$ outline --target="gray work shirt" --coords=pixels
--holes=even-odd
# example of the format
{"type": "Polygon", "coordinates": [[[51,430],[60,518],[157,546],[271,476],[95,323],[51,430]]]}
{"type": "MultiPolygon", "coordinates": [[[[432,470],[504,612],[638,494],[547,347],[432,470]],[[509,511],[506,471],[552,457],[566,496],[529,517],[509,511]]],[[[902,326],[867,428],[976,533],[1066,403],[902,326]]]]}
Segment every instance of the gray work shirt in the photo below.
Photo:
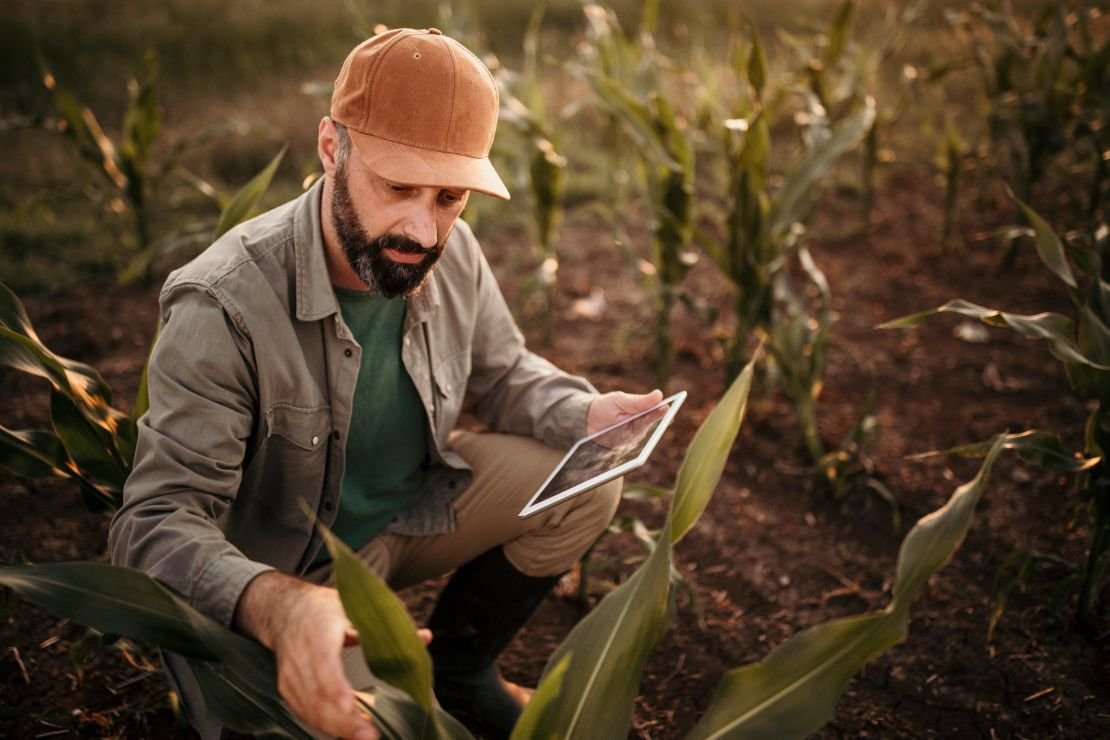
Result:
{"type": "MultiPolygon", "coordinates": [[[[259,573],[272,569],[303,574],[322,544],[305,507],[328,526],[334,521],[345,462],[345,443],[362,349],[343,322],[327,271],[321,227],[321,182],[300,197],[229,232],[189,264],[170,275],[160,295],[162,328],[149,365],[150,411],[140,419],[135,463],[109,534],[112,562],[144,570],[210,617],[229,626],[242,590],[259,573]]],[[[398,517],[390,530],[414,535],[448,531],[453,527],[451,500],[470,482],[468,465],[447,447],[448,436],[457,424],[465,395],[473,400],[475,413],[495,430],[534,437],[561,449],[585,432],[587,409],[597,392],[586,380],[567,374],[527,350],[470,227],[459,220],[425,289],[407,303],[401,358],[424,404],[431,437],[431,466],[418,504],[398,517]]]]}

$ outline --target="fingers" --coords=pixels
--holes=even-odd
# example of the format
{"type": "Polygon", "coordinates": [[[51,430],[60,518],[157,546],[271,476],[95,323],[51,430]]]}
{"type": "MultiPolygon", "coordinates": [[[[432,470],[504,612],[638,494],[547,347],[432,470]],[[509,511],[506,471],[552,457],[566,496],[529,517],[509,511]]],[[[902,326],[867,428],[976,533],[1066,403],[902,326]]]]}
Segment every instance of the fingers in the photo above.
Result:
{"type": "Polygon", "coordinates": [[[433,636],[431,630],[424,628],[420,628],[422,629],[418,629],[418,634],[424,645],[426,648],[430,643],[433,636]]]}

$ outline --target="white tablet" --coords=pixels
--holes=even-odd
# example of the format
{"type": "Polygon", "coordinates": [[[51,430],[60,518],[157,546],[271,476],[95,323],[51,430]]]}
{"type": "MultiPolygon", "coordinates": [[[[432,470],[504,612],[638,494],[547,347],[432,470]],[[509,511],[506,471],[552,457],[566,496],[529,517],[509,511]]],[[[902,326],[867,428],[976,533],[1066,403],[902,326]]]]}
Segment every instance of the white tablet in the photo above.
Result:
{"type": "Polygon", "coordinates": [[[555,469],[520,512],[518,517],[526,518],[577,495],[601,485],[643,465],[666,429],[672,421],[688,393],[681,391],[663,400],[655,406],[581,439],[570,449],[555,469]]]}

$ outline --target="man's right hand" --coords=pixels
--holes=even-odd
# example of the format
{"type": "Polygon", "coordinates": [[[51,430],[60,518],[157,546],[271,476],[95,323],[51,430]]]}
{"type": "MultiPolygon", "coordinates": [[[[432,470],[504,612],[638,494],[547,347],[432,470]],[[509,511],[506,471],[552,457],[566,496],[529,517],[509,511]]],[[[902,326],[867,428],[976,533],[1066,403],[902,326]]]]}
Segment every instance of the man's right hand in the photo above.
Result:
{"type": "Polygon", "coordinates": [[[254,578],[243,592],[236,610],[234,621],[238,630],[253,637],[273,651],[277,661],[279,691],[294,713],[309,726],[333,736],[355,740],[375,740],[380,737],[369,716],[358,709],[353,692],[342,666],[342,648],[358,643],[358,635],[347,618],[336,589],[310,584],[277,571],[268,571],[254,578]]]}

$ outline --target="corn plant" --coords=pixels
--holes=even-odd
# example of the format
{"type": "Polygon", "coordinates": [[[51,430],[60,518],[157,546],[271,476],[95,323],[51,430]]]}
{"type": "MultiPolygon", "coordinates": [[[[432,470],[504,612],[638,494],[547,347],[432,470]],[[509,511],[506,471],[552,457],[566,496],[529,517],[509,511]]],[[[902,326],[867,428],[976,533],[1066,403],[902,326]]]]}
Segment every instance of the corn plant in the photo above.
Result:
{"type": "MultiPolygon", "coordinates": [[[[587,81],[605,113],[618,129],[621,139],[632,142],[646,191],[646,204],[651,214],[649,260],[639,264],[651,291],[655,317],[653,331],[655,343],[654,367],[657,385],[665,387],[674,357],[674,346],[670,332],[671,312],[683,294],[680,284],[697,257],[690,248],[693,239],[695,156],[688,119],[676,109],[677,99],[669,98],[650,62],[663,59],[655,51],[650,24],[641,29],[638,46],[625,35],[612,11],[601,6],[591,4],[585,8],[591,29],[590,64],[572,67],[573,72],[587,81]]],[[[652,2],[645,8],[645,25],[653,22],[652,2]]]]}
{"type": "MultiPolygon", "coordinates": [[[[89,365],[59,356],[48,348],[38,336],[20,299],[0,281],[0,364],[47,380],[51,386],[49,409],[51,429],[12,430],[0,424],[0,466],[28,480],[58,477],[75,481],[89,510],[116,510],[121,503],[122,489],[132,465],[137,434],[136,420],[148,409],[145,368],[130,414],[112,406],[112,391],[99,373],[89,365]]],[[[232,196],[224,198],[222,212],[214,227],[206,225],[213,240],[254,213],[258,202],[268,187],[281,157],[280,152],[266,168],[232,196]]]]}
{"type": "Polygon", "coordinates": [[[557,129],[559,122],[548,110],[539,72],[539,35],[543,6],[536,6],[524,36],[524,69],[519,75],[502,67],[497,77],[501,94],[500,120],[508,123],[525,143],[527,154],[527,174],[535,236],[533,253],[536,266],[532,275],[521,284],[522,308],[533,302],[538,303],[544,344],[551,343],[560,256],[555,244],[558,228],[563,215],[567,160],[559,151],[561,147],[557,129]]]}
{"type": "MultiPolygon", "coordinates": [[[[1033,429],[1009,442],[1020,454],[1047,469],[1077,474],[1082,491],[1081,506],[1088,511],[1091,523],[1091,539],[1078,597],[1077,622],[1084,629],[1093,629],[1099,593],[1110,567],[1110,472],[1104,455],[1110,450],[1110,300],[1110,285],[1105,278],[1110,249],[1110,234],[1104,222],[1095,232],[1065,244],[1047,222],[1023,200],[1014,198],[1031,227],[1014,229],[1018,233],[1032,237],[1041,262],[1063,283],[1075,307],[1074,317],[1052,312],[1030,315],[1017,315],[958,300],[884,324],[886,328],[909,328],[938,313],[954,313],[980,320],[992,327],[1009,328],[1024,337],[1046,341],[1049,351],[1062,362],[1074,391],[1095,401],[1085,428],[1084,449],[1074,454],[1065,453],[1056,437],[1033,429]]],[[[953,449],[960,454],[982,454],[982,444],[953,449]]]]}
{"type": "MultiPolygon", "coordinates": [[[[749,363],[696,433],[679,471],[666,522],[649,559],[575,627],[549,660],[535,693],[515,728],[512,738],[592,738],[626,736],[643,667],[668,625],[667,603],[674,547],[696,525],[717,485],[741,425],[751,384],[753,366],[749,363]]],[[[891,603],[881,610],[817,625],[792,637],[759,662],[738,668],[725,675],[711,704],[687,737],[693,739],[735,737],[788,739],[805,737],[826,723],[853,675],[870,659],[906,638],[911,602],[930,577],[951,558],[963,540],[1005,437],[997,438],[975,478],[955,491],[948,503],[915,524],[900,547],[891,603]]],[[[312,737],[289,713],[277,693],[274,657],[265,648],[204,617],[145,575],[129,569],[91,563],[0,566],[0,583],[42,608],[105,632],[128,635],[188,657],[212,709],[227,726],[243,732],[264,732],[296,738],[312,737]]],[[[468,738],[468,731],[434,705],[430,659],[407,612],[396,596],[335,537],[324,534],[335,565],[335,580],[346,612],[360,633],[363,655],[377,680],[372,698],[355,693],[385,738],[468,738]]]]}
{"type": "MultiPolygon", "coordinates": [[[[815,406],[823,385],[824,361],[832,319],[828,281],[804,245],[805,222],[836,158],[857,146],[874,124],[875,105],[866,97],[858,109],[850,109],[836,122],[813,89],[800,90],[806,108],[794,120],[803,122],[802,152],[783,174],[780,187],[771,189],[772,136],[772,104],[785,94],[768,84],[767,61],[758,36],[749,24],[751,44],[737,47],[733,55],[729,88],[738,90],[731,101],[710,89],[702,117],[716,147],[711,156],[726,163],[724,198],[707,213],[714,227],[698,231],[698,241],[732,285],[735,327],[723,332],[725,372],[732,378],[744,363],[747,346],[758,335],[766,336],[783,388],[794,407],[805,446],[820,476],[840,491],[852,457],[844,447],[829,457],[819,437],[815,406]]],[[[861,439],[852,448],[859,451],[861,439]]]]}
{"type": "MultiPolygon", "coordinates": [[[[990,149],[1003,177],[1012,184],[1020,200],[1033,204],[1035,185],[1046,181],[1069,194],[1076,213],[1096,224],[1107,193],[1107,168],[1104,153],[1110,145],[1105,119],[1110,92],[1110,43],[1097,29],[1099,11],[1090,7],[1073,11],[1060,0],[1041,5],[1030,24],[1019,18],[1009,0],[989,0],[964,12],[950,13],[950,22],[968,41],[971,61],[978,74],[986,108],[990,149]],[[1056,164],[1064,169],[1053,177],[1056,164]]],[[[1007,254],[1007,261],[1013,260],[1015,241],[1007,254]]]]}
{"type": "Polygon", "coordinates": [[[145,381],[130,415],[113,407],[111,390],[97,371],[88,365],[61,357],[50,351],[38,337],[23,306],[7,286],[0,282],[0,364],[46,379],[51,384],[50,411],[52,430],[12,430],[0,424],[0,465],[25,478],[61,477],[76,481],[87,507],[93,510],[116,509],[120,505],[123,484],[131,468],[137,434],[136,420],[145,410],[145,381]]]}
{"type": "Polygon", "coordinates": [[[239,130],[236,126],[219,125],[208,128],[174,146],[164,158],[155,159],[155,146],[162,132],[161,112],[157,102],[158,65],[154,51],[145,56],[145,73],[141,83],[134,79],[128,82],[128,105],[117,142],[107,135],[95,113],[59,83],[44,61],[40,61],[45,86],[50,92],[54,107],[59,116],[58,129],[73,143],[79,156],[99,172],[112,195],[110,209],[120,213],[129,212],[134,222],[134,247],[119,274],[120,283],[151,279],[156,259],[174,259],[185,248],[216,237],[254,213],[261,195],[267,190],[284,153],[284,149],[246,185],[233,194],[225,194],[179,166],[179,160],[189,149],[229,130],[239,130]],[[152,211],[158,191],[172,173],[180,175],[217,203],[220,215],[214,223],[203,221],[166,234],[155,235],[152,211]]]}
{"type": "MultiPolygon", "coordinates": [[[[827,25],[821,32],[800,36],[778,30],[778,36],[792,53],[791,74],[798,86],[809,91],[833,121],[839,119],[867,98],[873,96],[879,87],[879,74],[890,59],[903,45],[913,25],[921,15],[921,3],[909,3],[901,8],[889,8],[882,24],[869,37],[857,39],[852,36],[856,12],[856,0],[844,0],[837,8],[827,25]]],[[[863,216],[868,218],[873,204],[876,172],[885,155],[881,152],[881,130],[890,128],[898,118],[909,96],[903,85],[894,100],[877,107],[875,116],[862,141],[861,174],[863,216]]]]}
{"type": "Polygon", "coordinates": [[[154,145],[161,132],[161,115],[156,96],[157,60],[152,50],[145,55],[145,71],[142,83],[132,78],[128,83],[128,104],[118,144],[107,135],[92,110],[60,84],[42,61],[44,85],[51,95],[55,109],[60,117],[58,128],[75,146],[80,156],[100,173],[115,196],[112,203],[113,210],[120,212],[129,210],[134,222],[135,250],[145,252],[152,242],[150,209],[152,181],[155,177],[152,166],[154,145]]]}

